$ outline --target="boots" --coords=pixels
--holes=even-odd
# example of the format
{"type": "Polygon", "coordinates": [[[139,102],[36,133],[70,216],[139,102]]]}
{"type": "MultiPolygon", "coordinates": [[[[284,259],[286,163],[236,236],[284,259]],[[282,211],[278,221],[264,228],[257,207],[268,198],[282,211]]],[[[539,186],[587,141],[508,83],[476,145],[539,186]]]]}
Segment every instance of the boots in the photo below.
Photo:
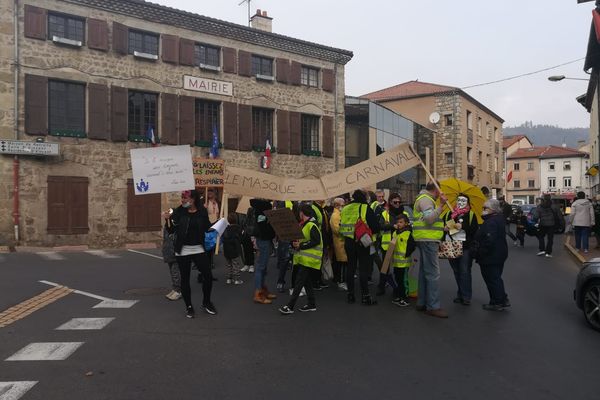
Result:
{"type": "Polygon", "coordinates": [[[274,294],[269,292],[266,286],[265,285],[262,289],[262,293],[263,297],[264,297],[270,300],[276,299],[278,297],[274,294]]]}
{"type": "Polygon", "coordinates": [[[273,302],[272,301],[264,296],[262,290],[255,290],[253,301],[256,303],[265,304],[270,304],[273,302]]]}

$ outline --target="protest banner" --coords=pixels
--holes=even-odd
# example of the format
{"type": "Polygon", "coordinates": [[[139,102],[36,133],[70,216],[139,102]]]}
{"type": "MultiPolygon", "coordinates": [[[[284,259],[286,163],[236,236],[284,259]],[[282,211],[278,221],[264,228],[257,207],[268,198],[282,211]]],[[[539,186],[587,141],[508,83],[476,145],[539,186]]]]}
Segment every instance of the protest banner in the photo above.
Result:
{"type": "Polygon", "coordinates": [[[136,149],[131,149],[130,153],[135,195],[140,195],[158,193],[164,193],[177,191],[190,190],[194,189],[194,178],[192,170],[192,164],[191,149],[189,145],[182,145],[180,146],[166,146],[136,149]]]}
{"type": "Polygon", "coordinates": [[[227,193],[234,195],[238,195],[275,200],[320,200],[328,198],[327,194],[324,190],[320,180],[316,179],[301,179],[281,177],[251,170],[234,167],[227,167],[225,172],[224,187],[227,193]]]}
{"type": "Polygon", "coordinates": [[[196,187],[223,187],[224,177],[224,160],[218,159],[194,158],[193,161],[193,171],[196,187]]]}
{"type": "Polygon", "coordinates": [[[334,173],[323,176],[321,180],[329,198],[358,189],[373,185],[379,182],[399,174],[421,163],[420,159],[415,153],[408,142],[406,142],[386,151],[373,159],[367,160],[353,166],[334,173]]]}
{"type": "Polygon", "coordinates": [[[303,234],[301,229],[292,210],[285,208],[272,210],[265,210],[264,213],[267,217],[269,223],[273,228],[279,239],[285,241],[289,241],[298,240],[303,238],[303,234]]]}

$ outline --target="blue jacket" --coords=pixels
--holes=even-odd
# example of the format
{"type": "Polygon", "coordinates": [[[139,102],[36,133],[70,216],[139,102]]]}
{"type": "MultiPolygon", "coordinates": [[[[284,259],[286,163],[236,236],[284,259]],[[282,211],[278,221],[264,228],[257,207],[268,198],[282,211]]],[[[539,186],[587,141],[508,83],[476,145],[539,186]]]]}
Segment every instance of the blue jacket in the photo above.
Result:
{"type": "Polygon", "coordinates": [[[506,240],[505,219],[504,215],[500,213],[483,216],[484,221],[476,233],[471,244],[471,253],[473,257],[479,265],[492,264],[500,264],[504,263],[508,255],[508,248],[506,240]]]}

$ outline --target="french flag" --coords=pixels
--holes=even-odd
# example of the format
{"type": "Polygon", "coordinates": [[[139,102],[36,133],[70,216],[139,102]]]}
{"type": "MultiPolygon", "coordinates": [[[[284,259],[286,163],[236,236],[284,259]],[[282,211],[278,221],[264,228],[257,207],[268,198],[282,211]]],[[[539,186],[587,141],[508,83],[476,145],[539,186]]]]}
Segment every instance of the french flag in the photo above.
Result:
{"type": "Polygon", "coordinates": [[[266,142],[265,150],[265,154],[262,158],[262,163],[261,167],[264,169],[268,169],[270,167],[271,161],[271,147],[269,139],[267,139],[266,142]]]}
{"type": "Polygon", "coordinates": [[[156,138],[153,127],[151,126],[149,126],[146,133],[146,136],[149,140],[153,147],[156,146],[156,138]]]}

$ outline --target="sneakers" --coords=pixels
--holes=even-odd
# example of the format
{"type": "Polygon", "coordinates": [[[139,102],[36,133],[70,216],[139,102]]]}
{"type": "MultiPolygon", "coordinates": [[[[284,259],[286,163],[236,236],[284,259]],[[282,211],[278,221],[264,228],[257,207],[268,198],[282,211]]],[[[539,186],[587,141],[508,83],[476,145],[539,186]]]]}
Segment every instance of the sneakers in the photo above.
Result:
{"type": "Polygon", "coordinates": [[[250,267],[251,266],[245,265],[239,270],[242,272],[248,272],[250,267]]]}
{"type": "Polygon", "coordinates": [[[535,255],[540,256],[544,256],[546,254],[545,251],[540,251],[535,255]]]}
{"type": "Polygon", "coordinates": [[[179,300],[182,296],[180,292],[173,290],[170,291],[165,297],[170,300],[173,301],[179,300]]]}
{"type": "Polygon", "coordinates": [[[213,303],[211,302],[203,304],[203,308],[208,314],[215,315],[217,314],[217,311],[213,303]]]}
{"type": "Polygon", "coordinates": [[[425,314],[435,317],[440,318],[448,318],[448,313],[442,309],[436,309],[434,310],[427,310],[426,309],[425,314]]]}
{"type": "Polygon", "coordinates": [[[254,273],[255,269],[253,265],[251,265],[250,267],[249,265],[248,272],[250,273],[254,273]]]}
{"type": "Polygon", "coordinates": [[[240,280],[234,280],[233,283],[235,285],[240,285],[244,283],[244,281],[240,280]]]}
{"type": "Polygon", "coordinates": [[[307,304],[307,305],[302,306],[299,310],[302,312],[312,312],[317,310],[316,306],[312,305],[312,306],[307,304]]]}
{"type": "Polygon", "coordinates": [[[277,310],[283,315],[289,315],[294,313],[293,309],[292,309],[286,305],[281,307],[277,310]]]}
{"type": "Polygon", "coordinates": [[[393,300],[392,299],[392,304],[393,304],[400,307],[405,307],[410,305],[405,299],[397,298],[393,300]]]}
{"type": "Polygon", "coordinates": [[[506,299],[502,304],[502,305],[504,308],[511,307],[511,304],[508,298],[506,298],[506,299]]]}
{"type": "Polygon", "coordinates": [[[499,304],[486,304],[482,305],[483,310],[492,311],[503,311],[504,309],[503,305],[499,304]]]}
{"type": "Polygon", "coordinates": [[[186,310],[186,317],[191,319],[195,317],[195,312],[192,306],[188,306],[186,310]]]}
{"type": "Polygon", "coordinates": [[[227,279],[226,282],[226,284],[231,284],[234,282],[230,279],[227,279]]]}
{"type": "Polygon", "coordinates": [[[550,254],[546,253],[545,256],[545,257],[550,258],[554,257],[550,254]]]}
{"type": "Polygon", "coordinates": [[[325,283],[326,282],[321,282],[319,285],[320,289],[325,289],[329,288],[329,284],[325,283]]]}
{"type": "Polygon", "coordinates": [[[347,284],[343,282],[337,284],[338,290],[343,291],[347,291],[348,289],[347,284]]]}

